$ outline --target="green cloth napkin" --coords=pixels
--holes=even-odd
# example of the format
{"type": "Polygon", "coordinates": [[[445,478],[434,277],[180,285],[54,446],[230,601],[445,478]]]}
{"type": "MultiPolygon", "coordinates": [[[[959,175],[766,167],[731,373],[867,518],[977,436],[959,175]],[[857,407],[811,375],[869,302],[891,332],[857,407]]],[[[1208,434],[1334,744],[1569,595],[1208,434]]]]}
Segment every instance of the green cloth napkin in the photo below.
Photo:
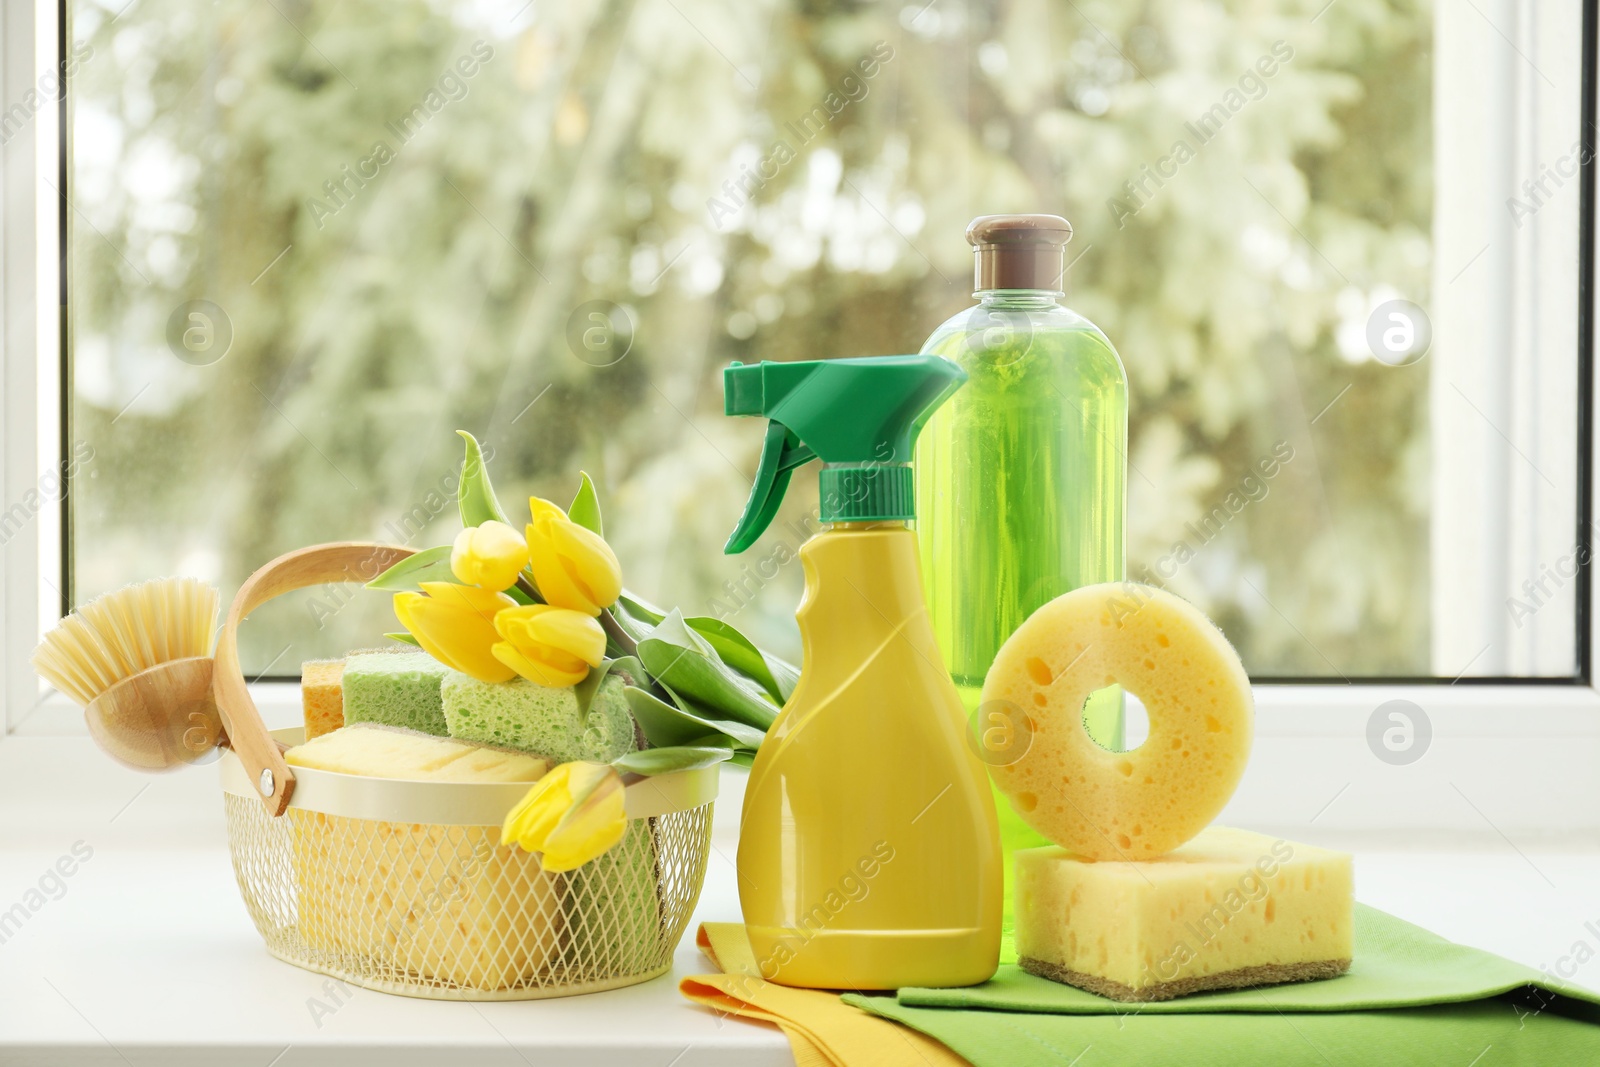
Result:
{"type": "Polygon", "coordinates": [[[1357,904],[1351,972],[1332,980],[1204,994],[1150,1004],[1122,1004],[1003,965],[995,978],[979,986],[955,989],[902,989],[895,997],[846,995],[845,1000],[859,1008],[903,1023],[939,1040],[980,1067],[1183,1063],[1185,1067],[1400,1065],[1595,1067],[1600,1064],[1600,995],[1491,954],[1455,944],[1383,912],[1357,904]]]}

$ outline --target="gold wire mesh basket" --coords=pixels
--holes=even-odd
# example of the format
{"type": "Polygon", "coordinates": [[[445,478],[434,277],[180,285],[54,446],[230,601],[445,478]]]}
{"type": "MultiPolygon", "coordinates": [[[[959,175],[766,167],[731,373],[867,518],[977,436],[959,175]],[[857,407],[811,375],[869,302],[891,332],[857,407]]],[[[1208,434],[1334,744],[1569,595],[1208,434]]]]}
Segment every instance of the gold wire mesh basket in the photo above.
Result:
{"type": "Polygon", "coordinates": [[[700,894],[706,868],[718,774],[716,766],[645,778],[625,790],[628,828],[618,846],[572,872],[547,873],[531,853],[498,844],[504,817],[530,788],[523,784],[400,781],[289,767],[279,749],[303,742],[301,728],[266,732],[238,664],[237,629],[249,612],[285,592],[325,583],[367,579],[414,553],[404,546],[341,541],[288,552],[257,570],[239,589],[218,640],[212,691],[230,746],[220,761],[230,852],[245,904],[270,953],[285,961],[365,988],[443,1000],[518,1000],[570,995],[632,985],[665,973],[700,894]]]}
{"type": "MultiPolygon", "coordinates": [[[[528,785],[396,781],[296,768],[297,785],[282,818],[269,815],[237,754],[227,752],[221,762],[228,837],[237,880],[251,918],[274,957],[361,987],[410,996],[449,1000],[517,1000],[571,995],[632,985],[666,973],[701,891],[709,850],[717,767],[644,779],[627,788],[628,829],[617,847],[570,873],[545,873],[533,855],[499,843],[501,821],[528,785]]],[[[302,730],[274,731],[273,738],[294,745],[302,730]]]]}

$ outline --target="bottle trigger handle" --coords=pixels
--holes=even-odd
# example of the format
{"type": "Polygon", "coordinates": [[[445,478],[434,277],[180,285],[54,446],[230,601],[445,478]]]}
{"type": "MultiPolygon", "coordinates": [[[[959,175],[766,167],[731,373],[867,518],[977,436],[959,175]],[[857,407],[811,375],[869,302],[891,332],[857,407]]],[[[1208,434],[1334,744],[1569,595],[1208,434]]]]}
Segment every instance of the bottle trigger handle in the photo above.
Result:
{"type": "Polygon", "coordinates": [[[750,547],[768,527],[778,511],[794,470],[816,457],[815,452],[800,440],[797,434],[780,422],[770,419],[751,494],[740,520],[724,547],[725,554],[737,554],[750,547]]]}

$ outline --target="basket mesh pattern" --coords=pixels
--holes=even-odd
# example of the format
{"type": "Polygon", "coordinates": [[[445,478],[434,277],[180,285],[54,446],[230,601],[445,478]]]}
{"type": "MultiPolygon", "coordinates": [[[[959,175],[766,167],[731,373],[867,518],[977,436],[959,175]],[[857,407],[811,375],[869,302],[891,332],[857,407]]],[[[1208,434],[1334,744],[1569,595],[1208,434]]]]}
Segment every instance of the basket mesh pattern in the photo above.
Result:
{"type": "Polygon", "coordinates": [[[369,988],[436,999],[524,999],[564,995],[631,984],[665,972],[699,895],[709,852],[712,804],[631,822],[622,841],[606,854],[572,872],[546,873],[528,852],[498,844],[500,827],[396,823],[336,816],[294,808],[274,820],[254,798],[225,794],[226,818],[235,873],[249,913],[274,956],[369,988]]]}

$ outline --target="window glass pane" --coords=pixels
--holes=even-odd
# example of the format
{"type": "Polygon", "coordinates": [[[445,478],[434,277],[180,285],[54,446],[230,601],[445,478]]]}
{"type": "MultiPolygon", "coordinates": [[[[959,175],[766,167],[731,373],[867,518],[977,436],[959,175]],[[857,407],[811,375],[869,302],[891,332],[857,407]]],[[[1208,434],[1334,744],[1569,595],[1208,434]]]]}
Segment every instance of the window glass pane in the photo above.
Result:
{"type": "MultiPolygon", "coordinates": [[[[594,475],[630,589],[693,614],[727,614],[767,646],[794,657],[801,569],[788,560],[816,493],[804,476],[764,542],[741,558],[719,552],[749,489],[763,427],[722,417],[719,370],[729,362],[915,351],[935,325],[971,302],[970,217],[998,211],[1058,211],[1075,224],[1066,302],[1098,323],[1119,347],[1131,382],[1129,573],[1192,598],[1222,625],[1258,677],[1572,673],[1571,580],[1520,611],[1512,593],[1557,563],[1576,526],[1575,253],[1526,248],[1529,233],[1576,233],[1576,181],[1519,192],[1524,167],[1554,168],[1577,134],[1577,32],[1526,58],[1473,11],[1436,16],[1431,3],[970,3],[824,5],[662,0],[536,4],[435,0],[141,1],[131,7],[72,0],[72,38],[85,54],[72,80],[70,227],[71,432],[95,450],[71,498],[76,600],[142,577],[182,571],[216,580],[226,592],[279,551],[346,538],[442,544],[459,528],[451,495],[463,426],[487,442],[502,499],[571,497],[579,468],[594,475]],[[1508,165],[1496,124],[1435,96],[1436,78],[1535,86],[1548,155],[1508,165]],[[1521,307],[1513,284],[1529,257],[1556,257],[1537,298],[1521,307]],[[1434,323],[1445,306],[1499,316],[1475,333],[1434,323]],[[1469,158],[1466,123],[1501,166],[1492,188],[1469,158]],[[1505,367],[1539,368],[1535,390],[1505,367]]],[[[247,670],[292,675],[299,661],[373,643],[395,625],[385,596],[350,587],[311,592],[261,610],[243,634],[247,670]]]]}

